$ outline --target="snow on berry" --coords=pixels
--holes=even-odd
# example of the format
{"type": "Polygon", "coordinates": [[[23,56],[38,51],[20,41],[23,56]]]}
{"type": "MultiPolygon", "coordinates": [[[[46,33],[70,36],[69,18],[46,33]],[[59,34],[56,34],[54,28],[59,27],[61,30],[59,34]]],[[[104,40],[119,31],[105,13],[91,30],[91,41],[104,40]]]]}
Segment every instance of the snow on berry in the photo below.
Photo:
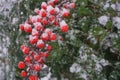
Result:
{"type": "Polygon", "coordinates": [[[39,64],[35,64],[34,67],[35,72],[36,71],[40,71],[40,69],[41,69],[39,64]]]}
{"type": "Polygon", "coordinates": [[[39,36],[39,32],[34,28],[33,27],[31,35],[32,34],[34,36],[39,36]]]}
{"type": "Polygon", "coordinates": [[[48,51],[52,50],[52,46],[51,45],[47,45],[46,47],[48,51]]]}
{"type": "Polygon", "coordinates": [[[24,25],[24,31],[28,33],[31,33],[32,29],[32,26],[30,24],[26,23],[24,25]]]}
{"type": "Polygon", "coordinates": [[[43,18],[42,23],[45,27],[48,23],[48,20],[45,18],[43,18]]]}
{"type": "Polygon", "coordinates": [[[67,32],[69,27],[68,26],[64,20],[63,19],[60,23],[60,28],[62,32],[67,32]]]}
{"type": "Polygon", "coordinates": [[[28,49],[30,48],[25,46],[22,50],[24,54],[29,54],[30,49],[28,49]]]}
{"type": "Polygon", "coordinates": [[[41,11],[37,8],[35,8],[34,12],[37,14],[41,13],[39,12],[41,11]]]}
{"type": "Polygon", "coordinates": [[[41,39],[44,41],[49,40],[49,35],[47,33],[43,33],[41,36],[41,39]]]}
{"type": "Polygon", "coordinates": [[[34,25],[35,29],[39,31],[43,28],[41,23],[38,22],[34,23],[34,25]]]}
{"type": "Polygon", "coordinates": [[[47,11],[49,14],[54,15],[55,13],[55,9],[50,5],[48,6],[47,7],[47,11]]]}
{"type": "Polygon", "coordinates": [[[38,22],[37,21],[37,16],[30,16],[30,20],[28,20],[32,23],[38,22]]]}
{"type": "Polygon", "coordinates": [[[34,36],[30,35],[29,38],[29,40],[30,44],[34,44],[37,43],[38,39],[38,36],[34,36]]]}
{"type": "Polygon", "coordinates": [[[52,29],[46,28],[44,32],[48,34],[49,35],[51,35],[52,31],[50,30],[52,29]]]}
{"type": "Polygon", "coordinates": [[[63,8],[62,15],[64,17],[68,17],[70,13],[69,10],[70,9],[67,9],[63,8]]]}
{"type": "Polygon", "coordinates": [[[42,21],[42,17],[39,15],[36,16],[37,22],[41,22],[42,21]]]}
{"type": "Polygon", "coordinates": [[[43,48],[44,47],[44,43],[43,40],[39,40],[37,43],[37,47],[39,48],[43,48]]]}
{"type": "Polygon", "coordinates": [[[74,9],[76,5],[74,4],[76,3],[70,3],[69,7],[72,9],[74,9]]]}
{"type": "Polygon", "coordinates": [[[41,7],[41,8],[46,9],[47,7],[47,3],[46,2],[42,2],[41,7]]]}
{"type": "Polygon", "coordinates": [[[47,16],[47,12],[43,9],[41,9],[40,12],[39,16],[40,15],[42,17],[46,17],[47,16]]]}
{"type": "Polygon", "coordinates": [[[29,63],[30,63],[31,57],[30,56],[26,56],[24,59],[24,62],[29,63]]]}
{"type": "Polygon", "coordinates": [[[69,16],[70,14],[70,10],[74,8],[75,8],[75,3],[66,1],[66,2],[58,0],[50,0],[47,2],[42,2],[41,6],[39,7],[42,9],[36,8],[34,9],[35,15],[30,15],[29,19],[25,21],[25,23],[24,24],[20,24],[19,29],[22,31],[26,31],[24,32],[29,33],[29,40],[24,43],[28,45],[27,46],[23,44],[21,47],[21,49],[24,55],[24,62],[22,61],[21,60],[18,64],[18,68],[21,69],[25,69],[21,71],[21,76],[23,77],[27,77],[28,79],[29,80],[39,80],[38,75],[36,75],[40,72],[44,65],[45,60],[49,57],[51,50],[54,49],[50,43],[51,42],[57,40],[59,40],[59,33],[56,33],[57,30],[56,29],[60,28],[60,29],[63,33],[68,31],[68,25],[65,21],[64,18],[69,16]],[[52,27],[54,26],[58,26],[58,28],[56,27],[52,27]]]}
{"type": "Polygon", "coordinates": [[[50,0],[46,3],[48,3],[48,5],[54,6],[55,5],[53,0],[50,0]]]}
{"type": "Polygon", "coordinates": [[[59,14],[60,10],[56,5],[55,10],[56,14],[59,14]]]}

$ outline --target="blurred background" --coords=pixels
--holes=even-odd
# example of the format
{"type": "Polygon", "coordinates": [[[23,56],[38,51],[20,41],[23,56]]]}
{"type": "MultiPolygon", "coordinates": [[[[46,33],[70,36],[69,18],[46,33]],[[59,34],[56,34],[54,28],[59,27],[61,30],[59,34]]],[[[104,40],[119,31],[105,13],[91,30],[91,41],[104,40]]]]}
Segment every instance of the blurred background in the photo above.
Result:
{"type": "MultiPolygon", "coordinates": [[[[43,80],[120,80],[120,0],[72,0],[76,3],[76,7],[75,9],[71,11],[71,16],[65,20],[68,22],[70,29],[68,33],[65,34],[59,33],[63,36],[64,40],[62,41],[57,41],[50,44],[52,44],[54,49],[52,51],[49,58],[46,60],[45,65],[46,65],[45,69],[41,71],[39,77],[43,80]]],[[[20,70],[17,67],[17,65],[18,61],[23,60],[23,55],[20,49],[20,46],[24,43],[25,43],[26,38],[26,34],[21,32],[19,29],[19,24],[23,23],[28,19],[29,15],[33,15],[35,13],[33,12],[35,8],[40,8],[40,6],[41,2],[46,1],[48,0],[0,0],[0,80],[28,80],[26,79],[22,79],[20,74],[20,70]]]]}

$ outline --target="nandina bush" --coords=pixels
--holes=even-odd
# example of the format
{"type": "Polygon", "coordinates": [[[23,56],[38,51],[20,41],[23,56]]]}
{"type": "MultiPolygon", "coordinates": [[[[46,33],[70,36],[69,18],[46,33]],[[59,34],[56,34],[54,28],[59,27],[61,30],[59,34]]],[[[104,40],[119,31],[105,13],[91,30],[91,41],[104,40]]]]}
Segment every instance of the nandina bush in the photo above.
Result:
{"type": "MultiPolygon", "coordinates": [[[[46,60],[40,60],[40,63],[44,63],[49,67],[45,68],[42,68],[38,74],[39,78],[46,79],[50,78],[49,75],[52,78],[56,76],[57,80],[63,80],[61,79],[66,78],[69,80],[120,80],[120,62],[119,64],[120,58],[120,43],[119,45],[120,37],[119,39],[120,33],[120,28],[119,26],[120,22],[119,11],[119,7],[120,3],[119,0],[74,0],[72,1],[76,1],[76,8],[71,11],[70,10],[70,14],[66,13],[65,15],[63,12],[65,22],[68,24],[69,28],[68,32],[62,33],[62,29],[54,26],[54,30],[49,31],[55,33],[56,33],[57,39],[57,40],[50,41],[48,45],[45,44],[43,48],[42,47],[43,50],[45,46],[48,51],[52,51],[48,54],[45,56],[48,57],[46,60]]],[[[24,56],[25,53],[25,55],[29,55],[29,53],[28,53],[31,49],[31,44],[37,44],[37,43],[39,39],[37,36],[39,35],[37,31],[35,29],[40,30],[41,30],[42,26],[50,23],[45,19],[42,21],[42,18],[38,16],[38,22],[43,22],[40,24],[41,23],[36,23],[32,25],[32,29],[35,25],[34,29],[31,30],[30,28],[25,31],[24,30],[24,21],[29,22],[28,19],[32,22],[36,21],[31,19],[36,17],[31,16],[31,15],[35,15],[35,13],[39,14],[39,9],[42,3],[42,1],[46,2],[48,0],[1,0],[0,23],[0,61],[2,66],[3,64],[3,70],[0,70],[2,74],[0,78],[0,79],[5,80],[27,80],[29,75],[26,70],[27,66],[25,63],[25,68],[21,69],[19,69],[17,64],[21,61],[24,62],[31,63],[31,56],[24,56]],[[23,52],[20,50],[20,46],[24,43],[25,47],[23,54],[20,54],[23,52]],[[21,30],[20,32],[18,28],[19,24],[21,24],[21,30]],[[11,3],[11,2],[15,1],[16,3],[15,4],[11,3]],[[12,10],[8,9],[13,6],[12,10]],[[3,58],[1,54],[1,52],[3,54],[3,58]],[[5,2],[4,4],[1,2],[5,2]],[[8,3],[7,5],[6,7],[6,3],[8,3]],[[20,77],[23,76],[24,78],[20,77]],[[31,34],[31,36],[28,35],[31,34]],[[5,7],[7,8],[2,8],[5,7]],[[33,9],[36,8],[35,10],[33,9]],[[5,70],[5,75],[4,73],[5,70]]],[[[55,20],[54,11],[50,11],[51,15],[50,15],[48,20],[52,22],[55,20]]],[[[34,57],[35,61],[39,60],[41,57],[38,55],[36,55],[32,57],[34,57]]],[[[31,74],[30,78],[33,79],[37,76],[32,75],[31,74]]],[[[57,21],[53,24],[61,26],[60,25],[57,21]]],[[[66,8],[68,8],[67,4],[62,5],[66,8]]],[[[50,5],[55,5],[51,2],[49,2],[50,5]]],[[[47,9],[45,5],[43,9],[47,9]]],[[[46,29],[48,29],[50,26],[47,26],[46,29]]],[[[46,13],[43,15],[41,16],[46,16],[46,13]]],[[[42,57],[43,55],[43,51],[41,55],[42,57]]],[[[67,12],[69,11],[63,10],[67,12]]],[[[30,68],[33,69],[33,67],[30,68]]],[[[51,25],[51,27],[53,29],[51,25]]],[[[45,32],[46,33],[47,30],[45,32]]]]}
{"type": "Polygon", "coordinates": [[[21,69],[22,69],[21,74],[22,77],[28,77],[29,80],[38,80],[39,78],[38,73],[43,69],[45,60],[49,57],[51,50],[55,48],[52,46],[51,42],[54,43],[54,41],[61,40],[61,38],[58,38],[63,36],[60,36],[60,33],[64,33],[64,34],[68,32],[69,26],[66,21],[65,18],[69,17],[70,15],[70,10],[75,8],[75,3],[74,3],[71,1],[66,1],[54,0],[50,0],[47,2],[42,2],[41,7],[39,8],[37,8],[33,11],[37,14],[33,15],[30,15],[29,19],[24,22],[26,23],[20,24],[19,30],[20,29],[22,31],[28,33],[25,35],[29,35],[29,40],[27,40],[25,44],[21,45],[21,49],[24,57],[24,60],[19,62],[18,64],[18,68],[21,69]],[[56,29],[58,30],[55,30],[56,29]]]}

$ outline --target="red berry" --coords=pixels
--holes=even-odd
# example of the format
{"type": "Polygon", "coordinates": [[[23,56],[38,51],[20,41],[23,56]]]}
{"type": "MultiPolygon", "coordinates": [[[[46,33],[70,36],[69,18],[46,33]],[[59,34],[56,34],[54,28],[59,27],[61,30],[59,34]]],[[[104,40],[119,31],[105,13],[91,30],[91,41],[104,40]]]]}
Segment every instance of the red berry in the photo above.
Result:
{"type": "Polygon", "coordinates": [[[24,24],[20,24],[20,30],[22,30],[23,32],[24,28],[24,24]]]}
{"type": "Polygon", "coordinates": [[[41,69],[39,64],[35,64],[34,67],[35,72],[36,71],[40,71],[40,69],[41,69]]]}
{"type": "Polygon", "coordinates": [[[43,63],[44,63],[43,57],[42,59],[41,57],[39,61],[41,65],[43,63]]]}
{"type": "Polygon", "coordinates": [[[39,32],[34,28],[32,30],[32,35],[35,36],[39,36],[39,32]]]}
{"type": "Polygon", "coordinates": [[[27,76],[27,72],[23,70],[21,73],[22,78],[23,77],[26,77],[27,76]]]}
{"type": "Polygon", "coordinates": [[[31,61],[30,56],[26,56],[24,60],[24,62],[30,63],[30,59],[31,61]]]}
{"type": "Polygon", "coordinates": [[[22,51],[23,51],[24,54],[29,54],[30,49],[28,47],[24,47],[22,51]]]}
{"type": "Polygon", "coordinates": [[[34,55],[34,60],[36,61],[40,60],[40,56],[38,55],[34,55]]]}
{"type": "Polygon", "coordinates": [[[68,8],[68,4],[63,4],[64,9],[65,8],[68,8]]]}
{"type": "Polygon", "coordinates": [[[43,52],[41,52],[40,55],[40,57],[45,57],[45,53],[43,52]]]}
{"type": "Polygon", "coordinates": [[[74,9],[76,7],[75,3],[70,3],[70,5],[69,5],[71,9],[74,9]]]}
{"type": "Polygon", "coordinates": [[[58,0],[52,0],[55,2],[53,3],[58,3],[60,1],[58,0]]]}
{"type": "Polygon", "coordinates": [[[60,28],[62,32],[67,32],[68,30],[68,26],[64,20],[60,22],[60,28]]]}
{"type": "Polygon", "coordinates": [[[33,75],[30,75],[29,78],[29,80],[38,80],[38,77],[33,75]]]}
{"type": "Polygon", "coordinates": [[[57,22],[56,20],[54,23],[55,26],[58,26],[59,24],[58,20],[57,22]]]}
{"type": "Polygon", "coordinates": [[[47,7],[47,3],[46,2],[42,2],[41,7],[41,8],[46,9],[47,7]]]}
{"type": "Polygon", "coordinates": [[[48,0],[48,5],[54,6],[54,2],[51,0],[49,2],[48,0]]]}
{"type": "Polygon", "coordinates": [[[63,9],[62,14],[63,17],[68,17],[69,15],[70,14],[68,9],[63,9]]]}
{"type": "Polygon", "coordinates": [[[51,22],[55,21],[55,16],[50,16],[49,19],[50,23],[51,22]]]}
{"type": "Polygon", "coordinates": [[[35,80],[34,76],[30,75],[32,76],[29,76],[29,80],[35,80]]]}
{"type": "Polygon", "coordinates": [[[35,8],[34,12],[37,14],[41,13],[40,12],[40,10],[36,8],[35,8]]]}
{"type": "Polygon", "coordinates": [[[30,20],[32,24],[33,23],[37,22],[38,16],[30,16],[30,20]]]}
{"type": "Polygon", "coordinates": [[[51,35],[52,31],[50,30],[52,29],[46,28],[44,32],[48,34],[49,35],[51,35]]]}
{"type": "Polygon", "coordinates": [[[40,39],[37,43],[37,47],[39,48],[43,48],[44,46],[44,42],[41,40],[40,39]]]}
{"type": "Polygon", "coordinates": [[[36,16],[37,22],[41,22],[42,21],[42,17],[39,15],[36,16]]]}
{"type": "Polygon", "coordinates": [[[29,37],[30,44],[32,44],[37,43],[38,39],[38,37],[36,36],[30,36],[30,39],[29,37]]]}
{"type": "Polygon", "coordinates": [[[50,5],[48,6],[47,7],[47,12],[48,12],[52,15],[56,14],[55,13],[55,9],[50,5]]]}
{"type": "Polygon", "coordinates": [[[25,63],[21,61],[18,63],[18,68],[20,69],[24,69],[25,67],[25,63]]]}
{"type": "Polygon", "coordinates": [[[32,56],[30,57],[34,57],[35,53],[32,51],[31,51],[28,53],[32,56]]]}
{"type": "Polygon", "coordinates": [[[57,37],[55,33],[51,33],[50,38],[50,40],[56,40],[57,37]]]}
{"type": "Polygon", "coordinates": [[[51,11],[50,9],[50,14],[53,15],[55,14],[55,10],[53,8],[51,11]]]}
{"type": "Polygon", "coordinates": [[[62,26],[60,27],[62,32],[67,32],[68,30],[68,25],[64,25],[66,26],[62,26]]]}
{"type": "Polygon", "coordinates": [[[43,9],[41,9],[40,14],[40,16],[45,17],[47,16],[47,14],[45,10],[43,9]]]}
{"type": "Polygon", "coordinates": [[[43,19],[42,22],[43,25],[47,25],[48,23],[47,19],[43,19]]]}
{"type": "Polygon", "coordinates": [[[68,17],[70,15],[68,14],[70,13],[67,12],[63,13],[64,18],[65,17],[68,17]]]}
{"type": "Polygon", "coordinates": [[[48,58],[49,54],[47,51],[45,54],[44,52],[45,57],[48,58]]]}
{"type": "Polygon", "coordinates": [[[24,28],[25,32],[30,33],[31,33],[32,29],[32,26],[29,24],[25,23],[24,28]]]}
{"type": "Polygon", "coordinates": [[[26,46],[27,45],[21,45],[21,50],[23,50],[26,46]]]}
{"type": "Polygon", "coordinates": [[[48,51],[52,50],[52,46],[50,45],[48,45],[47,48],[48,51]]]}
{"type": "Polygon", "coordinates": [[[47,33],[43,33],[41,36],[41,38],[43,41],[48,40],[49,40],[49,35],[47,33]]]}
{"type": "Polygon", "coordinates": [[[36,22],[35,24],[34,22],[35,29],[39,31],[40,30],[43,28],[42,24],[38,22],[36,22]]]}

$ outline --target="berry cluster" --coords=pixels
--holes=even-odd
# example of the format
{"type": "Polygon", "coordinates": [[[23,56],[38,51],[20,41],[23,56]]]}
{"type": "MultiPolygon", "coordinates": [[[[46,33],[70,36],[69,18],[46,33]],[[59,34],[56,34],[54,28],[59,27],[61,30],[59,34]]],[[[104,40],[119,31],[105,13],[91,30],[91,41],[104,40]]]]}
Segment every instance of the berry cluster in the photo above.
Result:
{"type": "Polygon", "coordinates": [[[25,32],[29,34],[29,41],[27,45],[25,45],[25,44],[21,46],[21,49],[24,55],[24,61],[20,61],[18,64],[18,68],[22,70],[21,72],[21,76],[24,77],[28,77],[29,80],[39,80],[38,75],[38,74],[43,67],[44,65],[45,60],[49,55],[50,51],[52,50],[52,46],[49,43],[58,39],[58,37],[54,30],[55,27],[59,28],[61,31],[62,32],[67,32],[69,27],[68,28],[68,24],[63,20],[64,18],[69,16],[70,14],[70,10],[75,8],[75,3],[67,1],[67,0],[60,1],[58,0],[50,0],[47,2],[42,2],[41,7],[41,9],[36,9],[33,11],[37,14],[36,15],[30,16],[29,20],[27,20],[24,24],[20,24],[20,30],[25,32]],[[53,27],[50,27],[51,26],[53,27]]]}

